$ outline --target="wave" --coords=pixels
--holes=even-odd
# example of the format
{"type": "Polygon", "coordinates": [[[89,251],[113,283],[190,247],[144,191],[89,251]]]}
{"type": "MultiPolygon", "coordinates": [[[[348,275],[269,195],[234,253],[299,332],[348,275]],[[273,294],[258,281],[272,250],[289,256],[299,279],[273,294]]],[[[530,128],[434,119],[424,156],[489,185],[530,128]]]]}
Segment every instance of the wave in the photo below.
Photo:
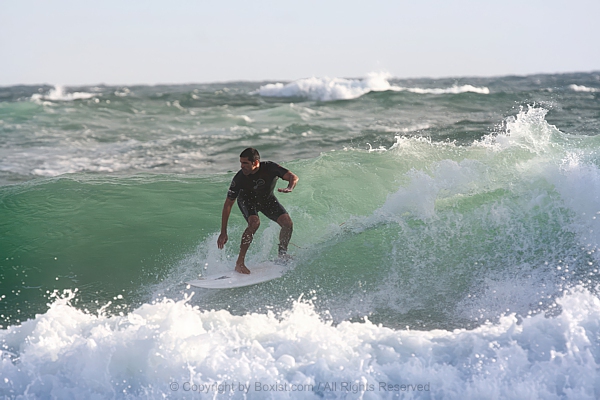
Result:
{"type": "Polygon", "coordinates": [[[321,101],[347,100],[354,99],[371,92],[394,91],[398,92],[405,91],[418,94],[456,94],[470,92],[482,94],[490,94],[488,87],[477,87],[470,85],[455,85],[449,88],[409,88],[396,86],[389,83],[390,75],[385,73],[369,73],[365,79],[319,78],[314,77],[302,79],[287,84],[277,83],[264,85],[254,92],[266,97],[298,97],[321,101]]]}
{"type": "Polygon", "coordinates": [[[30,97],[32,101],[40,101],[44,100],[49,101],[72,101],[77,100],[88,99],[93,98],[96,94],[84,92],[78,92],[68,93],[65,87],[61,85],[57,85],[52,89],[45,95],[41,94],[34,94],[30,97]]]}
{"type": "Polygon", "coordinates": [[[371,73],[364,79],[358,80],[339,78],[318,78],[314,77],[310,78],[302,79],[286,84],[281,83],[269,84],[260,87],[257,92],[262,96],[275,97],[304,97],[313,100],[325,101],[354,99],[372,91],[384,91],[391,90],[392,86],[388,82],[389,75],[380,73],[371,73]]]}
{"type": "Polygon", "coordinates": [[[472,92],[472,93],[485,94],[491,93],[487,87],[477,87],[470,85],[455,85],[449,88],[400,88],[395,90],[408,91],[413,93],[422,94],[456,94],[472,92]]]}
{"type": "MultiPolygon", "coordinates": [[[[296,222],[294,269],[277,281],[246,289],[189,295],[182,284],[190,275],[212,269],[232,268],[236,244],[222,251],[215,247],[222,193],[231,176],[222,174],[199,178],[156,175],[124,179],[99,177],[98,183],[86,174],[5,189],[3,223],[20,243],[33,243],[41,261],[23,261],[23,268],[49,268],[44,256],[68,247],[91,253],[98,247],[111,255],[109,264],[104,257],[81,257],[78,262],[52,265],[52,274],[63,277],[74,273],[83,282],[88,271],[126,270],[130,275],[103,274],[99,286],[126,292],[127,308],[93,314],[84,294],[100,305],[113,298],[113,294],[92,293],[74,279],[66,287],[80,287],[81,301],[67,293],[62,299],[39,300],[42,307],[26,321],[15,319],[25,303],[0,298],[10,314],[0,332],[0,397],[148,398],[229,397],[246,397],[367,398],[598,398],[600,311],[598,268],[600,239],[598,137],[565,134],[546,120],[547,109],[528,106],[505,119],[495,132],[467,145],[410,135],[436,123],[419,117],[403,123],[405,135],[365,151],[351,147],[285,163],[302,174],[302,186],[284,202],[296,222]],[[24,227],[43,226],[48,235],[24,227]],[[302,292],[312,301],[296,301],[302,292]],[[90,221],[89,232],[78,229],[90,221]]],[[[177,165],[183,155],[200,163],[205,145],[184,132],[147,140],[137,137],[80,151],[88,131],[73,130],[74,149],[47,159],[48,146],[20,152],[10,163],[35,158],[35,166],[23,170],[53,176],[68,172],[149,170],[159,158],[168,165],[177,165]]],[[[278,138],[264,127],[291,121],[301,125],[293,133],[303,138],[314,126],[309,115],[329,112],[325,106],[309,108],[286,104],[270,109],[268,126],[258,112],[243,108],[222,111],[227,124],[257,125],[256,132],[278,138]]],[[[265,260],[277,253],[278,225],[265,221],[248,255],[248,262],[265,260]]],[[[13,281],[20,299],[33,285],[20,268],[13,281]]],[[[239,240],[245,224],[238,212],[232,219],[231,236],[239,240]]],[[[54,275],[49,275],[42,288],[55,287],[54,275]]],[[[25,101],[18,105],[38,110],[37,105],[25,101]]],[[[232,138],[216,129],[209,134],[232,138]]],[[[458,86],[443,90],[472,90],[458,86]]],[[[389,91],[408,90],[390,85],[389,91]]],[[[14,254],[27,254],[28,246],[14,254]]],[[[347,125],[334,126],[344,133],[347,125]]]]}
{"type": "Polygon", "coordinates": [[[592,88],[581,85],[572,84],[568,87],[572,90],[578,92],[589,92],[593,93],[598,92],[600,91],[600,89],[596,88],[592,88]]]}
{"type": "Polygon", "coordinates": [[[124,398],[151,397],[187,398],[190,394],[239,398],[262,394],[278,399],[300,394],[305,398],[373,396],[380,399],[402,394],[418,398],[560,398],[593,399],[597,393],[597,372],[600,347],[589,339],[600,336],[600,299],[584,289],[575,289],[558,299],[562,314],[552,317],[538,315],[519,319],[513,314],[502,316],[497,323],[487,323],[473,330],[395,330],[375,325],[365,317],[364,322],[344,322],[337,325],[319,316],[310,302],[296,300],[288,310],[278,314],[271,312],[236,316],[226,311],[202,311],[190,305],[187,299],[179,301],[165,300],[143,305],[127,314],[111,316],[87,313],[69,305],[74,295],[69,293],[53,302],[46,313],[0,332],[2,355],[0,394],[8,397],[31,396],[38,398],[53,397],[93,398],[98,397],[124,398]]]}
{"type": "MultiPolygon", "coordinates": [[[[133,138],[125,138],[121,141],[96,144],[93,140],[95,131],[86,129],[76,135],[61,137],[54,137],[48,134],[48,142],[53,141],[52,146],[48,145],[44,148],[32,148],[16,149],[5,155],[0,163],[0,170],[18,174],[24,176],[55,177],[67,174],[91,172],[96,173],[122,173],[159,170],[163,172],[174,173],[182,173],[196,168],[201,170],[210,167],[206,154],[199,149],[204,141],[203,138],[190,138],[190,135],[176,134],[169,138],[165,138],[149,141],[140,141],[133,138]],[[180,145],[182,142],[191,144],[187,146],[180,145]]],[[[244,116],[231,116],[245,122],[244,116]]]]}

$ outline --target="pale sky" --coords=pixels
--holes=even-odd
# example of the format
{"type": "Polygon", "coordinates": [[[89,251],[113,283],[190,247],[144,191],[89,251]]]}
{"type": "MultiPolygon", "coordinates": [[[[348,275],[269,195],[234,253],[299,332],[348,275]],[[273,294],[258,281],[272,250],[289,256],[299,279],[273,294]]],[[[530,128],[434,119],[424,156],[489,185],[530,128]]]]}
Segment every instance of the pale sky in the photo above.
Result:
{"type": "Polygon", "coordinates": [[[386,72],[398,78],[518,75],[541,73],[600,71],[600,0],[422,0],[319,1],[311,0],[223,0],[219,1],[147,0],[143,1],[109,0],[0,0],[0,85],[31,84],[115,84],[198,83],[243,80],[292,80],[309,77],[362,77],[371,72],[386,72]]]}

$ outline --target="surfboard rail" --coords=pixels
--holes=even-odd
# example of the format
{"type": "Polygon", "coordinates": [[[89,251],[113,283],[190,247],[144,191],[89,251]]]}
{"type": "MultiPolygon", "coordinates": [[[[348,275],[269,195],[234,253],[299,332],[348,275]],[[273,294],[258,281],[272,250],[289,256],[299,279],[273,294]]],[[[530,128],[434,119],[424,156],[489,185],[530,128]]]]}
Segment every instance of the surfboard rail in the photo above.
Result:
{"type": "Polygon", "coordinates": [[[222,272],[210,275],[186,282],[186,284],[194,287],[212,289],[223,289],[245,287],[265,282],[282,277],[285,271],[283,266],[270,262],[264,262],[255,265],[251,270],[251,274],[244,274],[233,271],[225,273],[222,272]]]}

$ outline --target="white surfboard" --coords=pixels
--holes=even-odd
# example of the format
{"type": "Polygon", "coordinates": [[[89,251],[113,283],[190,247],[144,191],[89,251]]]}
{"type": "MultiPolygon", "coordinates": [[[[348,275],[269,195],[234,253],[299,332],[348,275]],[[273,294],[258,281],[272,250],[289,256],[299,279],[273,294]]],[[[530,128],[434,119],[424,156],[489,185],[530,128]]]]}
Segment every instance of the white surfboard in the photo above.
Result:
{"type": "Polygon", "coordinates": [[[188,285],[201,288],[217,289],[234,288],[248,286],[272,280],[281,277],[284,272],[284,267],[270,262],[264,262],[249,268],[251,272],[250,274],[244,274],[233,271],[211,275],[187,282],[188,285]]]}

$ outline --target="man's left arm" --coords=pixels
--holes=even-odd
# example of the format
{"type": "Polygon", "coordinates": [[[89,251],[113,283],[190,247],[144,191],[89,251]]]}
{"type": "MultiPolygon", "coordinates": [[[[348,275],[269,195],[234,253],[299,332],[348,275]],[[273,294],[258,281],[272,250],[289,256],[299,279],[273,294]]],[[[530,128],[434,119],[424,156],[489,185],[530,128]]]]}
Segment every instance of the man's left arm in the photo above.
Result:
{"type": "Polygon", "coordinates": [[[280,188],[279,187],[278,192],[285,193],[290,193],[295,187],[299,179],[295,174],[290,171],[287,171],[282,178],[284,180],[288,181],[289,183],[287,187],[285,188],[280,188]]]}

